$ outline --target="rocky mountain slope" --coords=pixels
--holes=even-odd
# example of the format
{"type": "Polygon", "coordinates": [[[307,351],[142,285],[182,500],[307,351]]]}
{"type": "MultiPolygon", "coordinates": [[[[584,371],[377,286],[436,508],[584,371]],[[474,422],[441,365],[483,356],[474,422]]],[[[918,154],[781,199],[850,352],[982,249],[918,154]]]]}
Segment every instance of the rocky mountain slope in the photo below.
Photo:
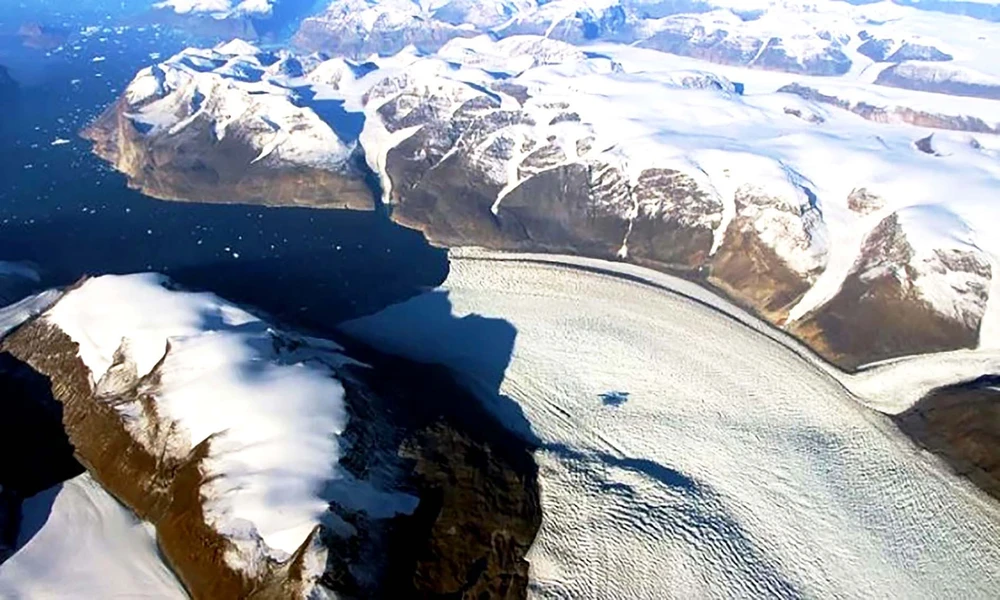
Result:
{"type": "Polygon", "coordinates": [[[364,63],[318,55],[267,54],[245,44],[185,52],[139,74],[116,105],[90,131],[98,153],[109,158],[143,190],[165,197],[367,207],[364,158],[395,221],[419,229],[439,245],[562,252],[621,259],[701,279],[810,343],[814,349],[845,368],[906,354],[979,346],[981,339],[994,340],[993,270],[999,250],[976,227],[997,217],[990,199],[998,176],[993,165],[1000,145],[993,134],[1000,110],[986,99],[956,99],[847,81],[837,83],[691,61],[650,50],[608,45],[587,53],[570,44],[538,36],[513,36],[497,41],[485,37],[452,39],[429,57],[410,51],[364,63]],[[309,199],[233,194],[273,176],[277,189],[292,175],[309,199]],[[878,346],[863,337],[846,341],[844,328],[865,313],[877,324],[878,346]],[[323,113],[316,103],[332,103],[338,111],[323,113]],[[886,224],[906,221],[901,234],[886,224]],[[241,152],[223,151],[238,142],[241,152]],[[963,194],[944,193],[960,185],[963,194]],[[907,318],[882,319],[889,312],[907,318]]]}
{"type": "Polygon", "coordinates": [[[370,209],[373,201],[357,167],[356,141],[337,131],[314,111],[296,89],[273,83],[270,76],[296,68],[297,60],[268,53],[240,41],[205,51],[191,50],[142,71],[128,87],[123,97],[82,133],[95,144],[95,151],[128,176],[131,184],[149,195],[165,199],[370,209]]]}
{"type": "MultiPolygon", "coordinates": [[[[352,597],[501,597],[525,598],[527,565],[523,560],[540,522],[534,464],[526,444],[496,425],[444,372],[358,349],[359,363],[337,344],[280,330],[213,295],[182,292],[161,276],[139,275],[90,279],[63,293],[36,318],[22,310],[10,313],[27,319],[0,341],[0,354],[9,365],[0,370],[0,383],[6,384],[12,372],[42,382],[40,393],[22,394],[28,406],[47,394],[55,410],[39,412],[39,426],[67,438],[78,460],[102,486],[154,527],[163,557],[193,597],[314,598],[332,592],[352,597]],[[413,394],[434,400],[413,402],[413,394]]],[[[4,472],[3,490],[12,483],[4,472]]]]}
{"type": "Polygon", "coordinates": [[[937,389],[913,406],[894,417],[900,428],[928,450],[944,457],[956,472],[966,477],[995,498],[1000,499],[1000,417],[1000,378],[995,375],[987,375],[978,379],[937,389]]]}
{"type": "Polygon", "coordinates": [[[949,219],[952,215],[930,212],[925,208],[906,208],[886,217],[865,239],[859,256],[836,296],[805,319],[796,323],[794,331],[828,354],[848,363],[855,356],[866,354],[874,360],[894,357],[899,347],[919,347],[929,352],[977,346],[979,325],[987,306],[993,272],[989,256],[969,241],[932,238],[936,234],[928,224],[949,219]]]}

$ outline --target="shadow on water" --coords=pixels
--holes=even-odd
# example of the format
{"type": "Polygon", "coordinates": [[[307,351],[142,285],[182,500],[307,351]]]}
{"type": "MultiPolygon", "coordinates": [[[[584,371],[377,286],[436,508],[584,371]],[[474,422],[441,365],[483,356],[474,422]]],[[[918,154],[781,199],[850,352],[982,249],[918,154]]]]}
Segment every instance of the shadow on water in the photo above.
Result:
{"type": "Polygon", "coordinates": [[[341,140],[348,141],[353,141],[358,139],[363,129],[365,121],[365,116],[363,112],[348,111],[345,107],[345,101],[338,99],[316,99],[311,96],[311,91],[306,95],[307,88],[296,90],[302,97],[300,101],[314,112],[326,123],[331,127],[341,140]]]}
{"type": "Polygon", "coordinates": [[[32,367],[5,352],[0,354],[0,400],[3,404],[3,416],[0,420],[0,456],[5,457],[0,463],[0,561],[4,558],[4,549],[11,551],[24,545],[39,531],[46,521],[61,483],[83,472],[83,467],[74,459],[73,449],[63,428],[61,404],[53,397],[49,379],[35,371],[32,367]],[[22,501],[28,510],[22,511],[22,501]]]}
{"type": "Polygon", "coordinates": [[[460,317],[455,316],[447,291],[435,290],[390,307],[373,316],[343,324],[340,330],[348,335],[374,347],[418,362],[439,364],[448,367],[464,385],[476,395],[494,417],[508,429],[536,448],[539,442],[519,404],[502,393],[500,388],[512,356],[517,332],[512,324],[504,320],[472,314],[460,317]]]}
{"type": "MultiPolygon", "coordinates": [[[[460,359],[457,364],[484,376],[460,378],[432,353],[410,361],[347,339],[347,354],[375,367],[362,377],[375,395],[355,397],[356,423],[391,420],[393,437],[407,435],[428,454],[413,478],[425,499],[397,557],[401,574],[434,567],[413,567],[421,542],[444,539],[449,526],[462,524],[486,498],[508,502],[510,521],[496,523],[497,531],[518,529],[517,542],[503,560],[520,562],[540,523],[536,465],[531,457],[537,443],[518,405],[498,392],[517,336],[509,322],[475,316],[455,317],[446,293],[427,293],[442,283],[448,274],[447,252],[430,246],[420,233],[394,225],[385,210],[360,212],[169,202],[151,199],[127,188],[124,178],[105,167],[75,135],[113,99],[153,51],[166,55],[172,49],[128,35],[117,37],[119,52],[106,43],[84,39],[76,56],[25,70],[34,63],[22,56],[16,74],[25,75],[19,100],[0,106],[0,150],[11,158],[0,162],[0,260],[32,262],[41,268],[42,286],[66,285],[87,274],[160,271],[186,288],[211,291],[225,298],[265,312],[283,322],[335,338],[337,325],[414,300],[423,313],[398,325],[419,330],[460,359]],[[522,483],[509,489],[493,475],[474,479],[475,488],[459,487],[460,499],[446,493],[430,474],[437,472],[447,479],[483,467],[482,456],[493,456],[492,468],[504,469],[522,483]],[[463,382],[477,390],[474,397],[463,382]],[[107,59],[92,63],[93,55],[107,59]]],[[[320,102],[317,109],[346,137],[355,137],[362,123],[335,102],[320,102]]],[[[484,540],[491,541],[493,522],[480,521],[484,540]]],[[[473,568],[463,586],[482,576],[473,568]]],[[[38,529],[26,520],[23,531],[38,529]]]]}
{"type": "Polygon", "coordinates": [[[339,321],[372,313],[442,283],[448,271],[446,252],[429,247],[418,234],[381,221],[384,217],[372,214],[296,209],[275,210],[232,206],[199,206],[163,203],[145,218],[124,213],[93,220],[54,216],[4,227],[0,247],[0,256],[14,257],[41,265],[45,285],[66,285],[87,274],[119,274],[148,271],[161,271],[182,285],[197,290],[209,290],[235,302],[248,304],[287,322],[329,332],[339,321]]]}
{"type": "Polygon", "coordinates": [[[509,322],[477,315],[456,316],[446,291],[431,291],[368,317],[343,324],[340,339],[350,356],[374,367],[366,381],[376,391],[375,398],[351,403],[354,412],[372,410],[392,421],[394,433],[408,439],[405,452],[390,451],[414,460],[415,486],[421,501],[411,518],[390,535],[387,573],[381,597],[431,597],[526,598],[528,585],[526,556],[541,525],[542,513],[537,465],[533,455],[539,444],[519,404],[499,391],[512,355],[517,331],[509,322]],[[389,398],[391,406],[381,406],[389,398]]]}
{"type": "MultiPolygon", "coordinates": [[[[0,150],[10,158],[0,162],[0,260],[27,261],[41,266],[42,286],[68,285],[84,275],[160,271],[186,288],[210,291],[262,311],[289,325],[309,328],[329,338],[346,321],[372,315],[404,318],[393,326],[412,329],[434,342],[409,354],[371,340],[346,340],[348,354],[375,366],[370,384],[394,399],[385,408],[415,431],[443,419],[474,440],[500,454],[525,483],[521,491],[537,509],[537,469],[531,456],[538,443],[519,405],[499,392],[513,349],[517,330],[504,320],[475,316],[455,317],[446,293],[430,292],[444,281],[449,270],[446,250],[431,247],[420,233],[394,225],[384,210],[361,212],[170,202],[151,199],[127,188],[125,180],[102,164],[75,135],[111,101],[153,51],[165,54],[175,49],[134,36],[117,36],[113,53],[109,44],[84,39],[75,56],[36,70],[21,89],[20,100],[0,106],[0,150]],[[418,315],[396,313],[398,304],[416,304],[418,315]],[[91,61],[96,54],[107,60],[91,61]]],[[[362,125],[336,103],[323,103],[319,108],[348,138],[362,125]]],[[[532,539],[541,517],[533,512],[526,527],[532,539]]],[[[35,392],[51,400],[47,382],[35,392]]],[[[453,457],[460,470],[466,457],[453,457]]],[[[22,419],[4,419],[8,425],[22,419]]]]}

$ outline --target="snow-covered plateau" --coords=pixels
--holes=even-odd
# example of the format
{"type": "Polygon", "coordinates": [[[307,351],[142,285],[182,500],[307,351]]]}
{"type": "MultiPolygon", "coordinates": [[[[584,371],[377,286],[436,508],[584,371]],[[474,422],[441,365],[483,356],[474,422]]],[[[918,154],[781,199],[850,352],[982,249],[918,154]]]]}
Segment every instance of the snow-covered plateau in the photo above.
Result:
{"type": "Polygon", "coordinates": [[[898,411],[921,396],[928,381],[908,377],[915,372],[962,377],[983,368],[1000,368],[1000,354],[981,355],[981,362],[925,358],[852,377],[829,368],[792,340],[733,305],[684,280],[617,263],[569,257],[453,252],[451,273],[442,288],[345,326],[347,332],[402,354],[452,365],[495,406],[511,400],[524,412],[504,411],[509,425],[538,437],[543,523],[530,555],[533,598],[849,597],[918,598],[994,598],[1000,591],[1000,524],[997,504],[902,435],[890,419],[864,406],[887,401],[865,393],[895,389],[898,411]],[[517,329],[513,340],[491,334],[502,321],[517,329]],[[445,323],[433,316],[443,302],[455,317],[445,323]]]}
{"type": "MultiPolygon", "coordinates": [[[[826,358],[847,369],[904,355],[1000,345],[1000,278],[995,279],[1000,247],[987,228],[1000,220],[997,202],[1000,105],[997,100],[880,86],[866,67],[830,77],[722,64],[648,48],[597,41],[582,46],[539,35],[451,38],[431,53],[409,46],[395,55],[365,60],[264,50],[238,40],[210,50],[190,49],[139,73],[119,100],[88,131],[97,152],[130,176],[132,184],[158,197],[368,208],[375,200],[362,175],[370,169],[395,221],[421,230],[437,245],[562,252],[628,261],[698,278],[804,340],[826,358]]],[[[897,15],[893,27],[923,32],[927,19],[966,19],[971,30],[1000,35],[1000,24],[883,3],[858,7],[835,1],[821,5],[856,26],[868,10],[897,15]]],[[[948,42],[949,55],[970,60],[986,50],[956,45],[982,41],[965,34],[948,42]]],[[[762,28],[767,14],[744,22],[762,28]]]]}

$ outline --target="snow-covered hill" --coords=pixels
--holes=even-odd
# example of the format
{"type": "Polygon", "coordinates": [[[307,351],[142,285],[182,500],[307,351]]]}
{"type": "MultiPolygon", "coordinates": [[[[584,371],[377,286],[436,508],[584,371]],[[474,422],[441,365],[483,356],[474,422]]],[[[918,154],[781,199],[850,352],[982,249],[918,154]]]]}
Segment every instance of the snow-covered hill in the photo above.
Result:
{"type": "MultiPolygon", "coordinates": [[[[357,362],[333,342],[281,330],[212,294],[185,292],[160,275],[144,274],[91,278],[62,293],[46,292],[0,312],[0,354],[50,385],[56,428],[63,426],[76,455],[97,482],[153,527],[163,558],[195,597],[318,598],[334,592],[370,597],[406,597],[469,588],[491,593],[503,586],[521,590],[526,584],[524,557],[538,527],[537,489],[527,448],[473,407],[466,424],[453,408],[472,402],[448,377],[428,367],[409,370],[399,359],[382,368],[383,357],[369,352],[372,364],[357,362]],[[468,533],[468,539],[448,541],[454,527],[468,533]],[[424,576],[452,569],[453,575],[424,576]],[[490,514],[481,514],[488,497],[490,514]]],[[[65,526],[55,523],[22,542],[9,562],[0,566],[0,590],[64,589],[65,568],[40,569],[40,553],[65,526]]],[[[114,561],[119,547],[94,547],[94,560],[114,561]]],[[[71,519],[77,503],[65,507],[57,497],[54,510],[60,519],[71,519]]],[[[109,513],[106,534],[116,536],[123,517],[109,513]]],[[[148,554],[129,557],[141,569],[155,571],[148,554]]],[[[121,581],[126,594],[144,594],[129,579],[121,581]]],[[[141,546],[143,535],[131,535],[121,543],[141,546]]],[[[100,495],[84,490],[93,505],[102,506],[100,495]]],[[[96,535],[81,521],[80,534],[96,535]]]]}
{"type": "MultiPolygon", "coordinates": [[[[334,347],[287,337],[250,314],[209,295],[174,292],[163,278],[150,276],[96,278],[67,293],[39,319],[5,339],[5,348],[58,382],[70,438],[99,481],[157,527],[161,548],[187,585],[202,592],[229,593],[249,586],[279,585],[304,598],[325,571],[326,550],[319,539],[321,523],[332,536],[350,537],[352,528],[328,510],[332,489],[351,484],[351,477],[338,466],[342,450],[338,439],[348,423],[343,387],[330,371],[347,360],[334,347]],[[294,577],[283,571],[296,564],[294,577]],[[214,572],[212,583],[200,580],[214,572]]],[[[372,491],[372,495],[390,511],[412,512],[416,498],[372,491]]]]}
{"type": "Polygon", "coordinates": [[[341,123],[321,117],[311,95],[287,83],[287,74],[302,70],[298,60],[281,53],[264,52],[246,42],[234,41],[210,50],[191,49],[140,72],[128,86],[121,99],[88,128],[84,135],[95,142],[97,152],[130,177],[130,183],[151,195],[169,199],[270,204],[291,204],[369,209],[373,202],[357,168],[356,135],[335,130],[341,123]]]}

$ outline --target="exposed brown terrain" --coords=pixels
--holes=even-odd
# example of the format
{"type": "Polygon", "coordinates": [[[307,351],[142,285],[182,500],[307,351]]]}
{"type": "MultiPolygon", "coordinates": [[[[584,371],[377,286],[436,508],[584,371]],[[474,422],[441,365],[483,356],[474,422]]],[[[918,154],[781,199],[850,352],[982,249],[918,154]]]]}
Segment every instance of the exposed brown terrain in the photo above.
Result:
{"type": "MultiPolygon", "coordinates": [[[[246,597],[256,584],[227,567],[223,558],[227,542],[204,522],[198,490],[203,479],[198,464],[205,455],[209,441],[200,445],[181,461],[151,454],[130,436],[113,406],[114,402],[137,402],[148,409],[152,402],[143,396],[155,389],[155,375],[120,388],[112,402],[99,401],[91,387],[90,373],[78,356],[78,345],[57,328],[39,319],[21,327],[4,339],[1,348],[51,380],[53,396],[62,404],[64,427],[79,460],[106,489],[143,519],[155,524],[160,548],[185,586],[195,598],[246,597]]],[[[154,432],[156,436],[166,437],[166,432],[154,432]]]]}
{"type": "MultiPolygon", "coordinates": [[[[721,221],[722,205],[685,174],[667,169],[647,169],[631,184],[615,168],[597,161],[546,166],[564,159],[555,147],[535,146],[521,165],[525,173],[536,173],[510,189],[495,208],[502,186],[484,177],[474,157],[441,144],[439,128],[429,125],[388,152],[386,170],[392,183],[390,216],[396,223],[421,231],[435,246],[480,246],[498,250],[560,252],[613,260],[624,260],[701,281],[778,326],[785,326],[790,308],[802,298],[822,269],[805,274],[795,271],[759,235],[754,224],[761,210],[784,211],[790,223],[800,223],[806,240],[822,219],[812,207],[798,207],[744,190],[737,197],[737,210],[716,253],[712,255],[713,231],[721,221]]],[[[374,194],[362,177],[315,169],[250,165],[255,152],[233,135],[218,143],[211,141],[208,126],[189,128],[197,133],[142,140],[120,109],[111,108],[84,135],[95,142],[95,151],[129,176],[130,184],[155,197],[208,202],[241,202],[326,208],[372,209],[374,194]]],[[[848,370],[873,361],[905,355],[976,346],[979,321],[952,319],[936,311],[910,289],[901,289],[891,276],[861,278],[868,265],[859,265],[833,300],[805,319],[789,324],[789,330],[829,361],[848,370]]],[[[862,215],[881,210],[885,201],[861,187],[848,195],[848,208],[862,215]]],[[[892,260],[892,248],[874,243],[867,251],[868,261],[892,260]]],[[[474,125],[488,135],[492,126],[481,123],[474,125]]],[[[988,264],[980,275],[990,278],[988,264]]],[[[391,102],[382,111],[392,114],[391,102]]]]}
{"type": "MultiPolygon", "coordinates": [[[[846,369],[854,369],[864,364],[920,352],[932,352],[974,347],[978,344],[981,316],[964,314],[962,319],[951,318],[936,310],[920,296],[913,282],[921,276],[912,267],[913,251],[899,227],[897,217],[893,215],[884,220],[866,239],[860,257],[835,297],[792,327],[791,332],[805,341],[827,359],[846,369]]],[[[957,273],[965,272],[989,281],[991,274],[989,262],[969,253],[955,250],[937,252],[936,257],[942,267],[957,273]]],[[[984,307],[989,292],[970,282],[969,294],[975,294],[984,307]]]]}
{"type": "MultiPolygon", "coordinates": [[[[478,246],[499,250],[565,253],[611,260],[622,260],[697,280],[803,340],[826,359],[846,370],[882,358],[975,346],[982,314],[947,315],[924,301],[912,286],[897,289],[890,276],[865,274],[878,262],[894,261],[890,248],[875,243],[833,301],[798,322],[788,323],[789,313],[826,269],[826,224],[821,206],[810,189],[776,191],[734,180],[736,212],[722,235],[723,203],[712,184],[703,184],[698,175],[655,166],[633,174],[615,152],[595,151],[596,138],[586,125],[568,141],[551,134],[547,126],[582,120],[569,101],[542,101],[527,87],[500,79],[481,89],[449,82],[432,94],[406,73],[381,79],[366,90],[362,102],[373,109],[365,117],[389,134],[404,133],[380,160],[389,216],[398,224],[421,231],[432,244],[443,247],[478,246]]],[[[128,176],[130,184],[149,195],[166,199],[367,210],[375,207],[374,175],[363,162],[360,146],[353,161],[328,170],[287,163],[273,155],[259,161],[261,143],[270,132],[256,129],[256,117],[226,123],[224,137],[212,128],[226,109],[210,102],[203,111],[199,92],[169,90],[158,73],[159,92],[145,96],[145,80],[133,96],[125,95],[84,132],[95,152],[128,176]],[[183,128],[147,131],[129,114],[155,99],[176,93],[175,119],[184,117],[183,128]]],[[[917,125],[988,132],[996,127],[970,118],[915,113],[852,103],[794,83],[782,91],[855,112],[876,122],[901,120],[917,125]]],[[[863,186],[849,192],[846,206],[857,215],[872,215],[886,208],[885,200],[863,186]]],[[[330,28],[318,22],[350,23],[353,15],[325,13],[313,23],[328,36],[330,28]]],[[[989,265],[969,270],[970,280],[990,278],[989,265]]],[[[918,142],[916,148],[933,151],[932,137],[918,142]]],[[[965,290],[985,301],[986,288],[965,290]]],[[[807,120],[820,117],[793,110],[789,113],[807,120]]],[[[690,85],[723,85],[698,81],[690,85]]]]}
{"type": "Polygon", "coordinates": [[[885,205],[885,200],[863,187],[852,190],[848,197],[848,208],[857,213],[867,215],[882,209],[885,205]]]}
{"type": "Polygon", "coordinates": [[[313,167],[286,165],[275,167],[263,161],[253,162],[259,152],[236,133],[218,141],[213,138],[210,119],[202,117],[174,136],[144,137],[129,118],[124,100],[118,100],[80,134],[93,143],[94,152],[128,177],[130,186],[158,199],[212,203],[241,203],[274,206],[306,206],[320,208],[347,208],[357,210],[371,210],[374,206],[372,193],[361,176],[313,167]]]}
{"type": "Polygon", "coordinates": [[[997,123],[989,123],[977,117],[958,114],[951,115],[915,110],[905,106],[877,106],[863,102],[853,103],[841,98],[823,93],[814,88],[796,83],[792,83],[782,87],[777,91],[793,94],[805,99],[837,107],[851,112],[871,121],[883,123],[901,122],[923,127],[978,133],[997,134],[1000,130],[997,123]]]}
{"type": "MultiPolygon", "coordinates": [[[[783,324],[792,305],[802,297],[812,284],[811,278],[819,272],[804,275],[794,271],[778,255],[775,250],[763,242],[754,224],[760,208],[771,206],[782,207],[781,203],[740,190],[736,196],[736,215],[727,229],[720,249],[712,259],[708,281],[729,296],[762,315],[768,320],[779,325],[783,324]]],[[[813,209],[785,206],[781,209],[795,216],[795,220],[805,223],[815,218],[813,209]]]]}
{"type": "MultiPolygon", "coordinates": [[[[541,508],[533,443],[510,432],[443,366],[416,363],[377,352],[346,340],[349,354],[371,367],[348,366],[343,375],[353,418],[346,434],[353,448],[388,448],[390,453],[354,452],[341,462],[357,476],[385,469],[385,456],[393,456],[391,469],[402,473],[410,492],[421,499],[414,515],[394,518],[386,527],[357,526],[380,539],[378,560],[382,561],[384,572],[360,597],[451,599],[478,600],[482,598],[522,599],[527,597],[527,553],[541,524],[541,508]],[[351,427],[351,423],[363,424],[386,416],[395,415],[391,427],[351,427]],[[392,373],[392,377],[381,377],[378,373],[392,373]]],[[[345,587],[365,590],[363,580],[345,587]]],[[[358,555],[344,560],[345,564],[358,564],[358,555]]]]}
{"type": "Polygon", "coordinates": [[[1000,376],[991,375],[969,382],[941,388],[932,392],[906,411],[894,417],[897,426],[923,447],[940,456],[951,465],[956,473],[963,476],[995,498],[1000,500],[1000,376]]]}

